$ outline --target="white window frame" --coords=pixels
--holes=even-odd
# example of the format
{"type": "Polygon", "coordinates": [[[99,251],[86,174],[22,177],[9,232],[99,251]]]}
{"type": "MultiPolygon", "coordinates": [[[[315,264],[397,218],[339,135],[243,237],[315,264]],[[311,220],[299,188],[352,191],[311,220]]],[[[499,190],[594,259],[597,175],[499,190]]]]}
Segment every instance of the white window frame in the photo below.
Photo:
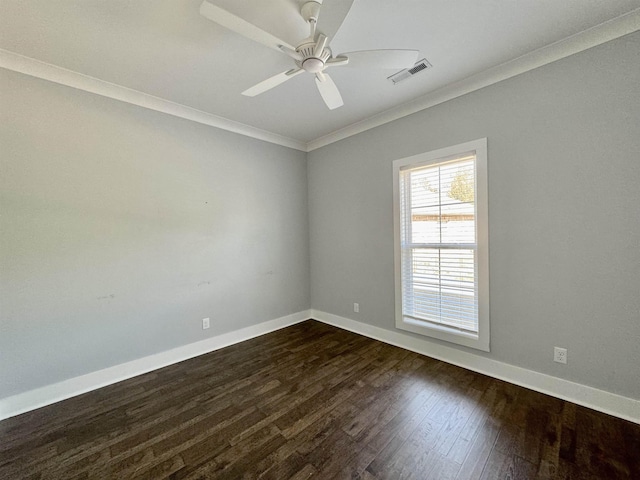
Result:
{"type": "Polygon", "coordinates": [[[485,351],[490,352],[489,289],[488,201],[487,152],[487,139],[483,138],[461,144],[393,161],[393,201],[395,280],[395,306],[396,328],[485,351]],[[406,169],[440,163],[457,156],[472,153],[476,155],[475,168],[476,252],[478,311],[478,334],[463,331],[443,325],[420,321],[403,315],[402,292],[401,198],[400,172],[406,169]]]}

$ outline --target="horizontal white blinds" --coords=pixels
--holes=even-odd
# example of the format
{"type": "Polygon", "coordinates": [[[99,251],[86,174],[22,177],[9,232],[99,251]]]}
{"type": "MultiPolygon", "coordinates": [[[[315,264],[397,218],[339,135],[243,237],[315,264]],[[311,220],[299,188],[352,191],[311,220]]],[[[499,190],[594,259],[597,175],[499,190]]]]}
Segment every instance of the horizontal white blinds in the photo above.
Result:
{"type": "Polygon", "coordinates": [[[414,319],[472,332],[478,332],[477,259],[475,195],[475,156],[467,155],[446,162],[402,170],[400,174],[401,190],[402,299],[403,315],[414,319]]]}

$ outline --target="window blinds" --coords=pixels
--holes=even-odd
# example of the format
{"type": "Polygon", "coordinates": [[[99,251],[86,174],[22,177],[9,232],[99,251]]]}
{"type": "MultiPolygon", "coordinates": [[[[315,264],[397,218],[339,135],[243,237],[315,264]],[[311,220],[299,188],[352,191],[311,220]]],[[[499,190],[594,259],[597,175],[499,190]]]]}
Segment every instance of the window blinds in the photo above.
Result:
{"type": "Polygon", "coordinates": [[[445,162],[406,169],[400,172],[401,204],[401,247],[403,315],[418,321],[427,322],[474,333],[478,332],[477,260],[475,193],[475,155],[465,155],[445,162]]]}

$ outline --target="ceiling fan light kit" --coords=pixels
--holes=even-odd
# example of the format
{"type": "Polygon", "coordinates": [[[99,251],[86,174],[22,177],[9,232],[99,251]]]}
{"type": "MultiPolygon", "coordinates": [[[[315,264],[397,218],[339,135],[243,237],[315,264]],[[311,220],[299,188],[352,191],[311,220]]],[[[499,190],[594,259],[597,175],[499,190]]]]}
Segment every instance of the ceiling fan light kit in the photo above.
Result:
{"type": "Polygon", "coordinates": [[[274,48],[291,57],[296,67],[273,76],[242,92],[243,95],[251,97],[261,94],[302,73],[307,72],[314,75],[316,86],[327,107],[332,110],[343,105],[342,97],[337,87],[325,70],[331,67],[348,66],[359,68],[373,68],[388,69],[409,68],[413,66],[418,56],[418,50],[370,50],[349,52],[334,56],[328,44],[329,40],[327,36],[317,29],[318,20],[320,16],[321,2],[310,1],[303,4],[300,11],[300,17],[309,25],[310,35],[299,42],[295,48],[253,24],[227,11],[204,0],[199,11],[204,17],[252,40],[271,48],[274,48]]]}

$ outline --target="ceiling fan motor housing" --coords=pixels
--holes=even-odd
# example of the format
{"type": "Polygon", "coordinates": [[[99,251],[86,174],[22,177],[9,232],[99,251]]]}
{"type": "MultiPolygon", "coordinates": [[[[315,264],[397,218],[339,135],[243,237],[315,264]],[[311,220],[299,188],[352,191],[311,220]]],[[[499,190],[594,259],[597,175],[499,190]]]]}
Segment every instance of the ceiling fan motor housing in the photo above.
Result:
{"type": "Polygon", "coordinates": [[[314,53],[316,44],[314,42],[310,42],[299,45],[295,50],[302,55],[303,59],[295,62],[299,67],[310,73],[316,73],[323,70],[326,62],[330,59],[332,54],[329,48],[324,48],[319,56],[314,53]]]}

